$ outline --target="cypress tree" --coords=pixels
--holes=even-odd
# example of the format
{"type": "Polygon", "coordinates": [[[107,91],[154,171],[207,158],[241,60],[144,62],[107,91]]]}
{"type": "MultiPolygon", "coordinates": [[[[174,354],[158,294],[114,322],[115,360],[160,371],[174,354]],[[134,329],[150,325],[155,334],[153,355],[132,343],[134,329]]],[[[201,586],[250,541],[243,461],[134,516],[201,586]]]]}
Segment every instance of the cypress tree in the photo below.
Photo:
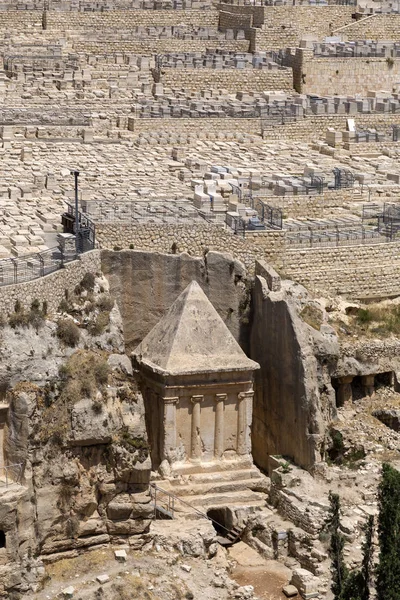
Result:
{"type": "Polygon", "coordinates": [[[382,469],[382,476],[378,493],[379,514],[378,525],[378,532],[380,548],[379,563],[377,573],[377,600],[400,600],[400,472],[388,464],[383,464],[382,469]]]}
{"type": "Polygon", "coordinates": [[[332,583],[331,587],[335,600],[341,600],[342,594],[344,591],[345,582],[348,577],[348,570],[344,563],[343,552],[345,542],[344,537],[339,530],[340,524],[340,500],[338,495],[331,492],[329,493],[330,509],[327,523],[327,527],[331,535],[329,553],[332,563],[332,583]]]}
{"type": "Polygon", "coordinates": [[[369,517],[364,530],[365,538],[362,546],[363,558],[361,572],[362,577],[361,600],[369,600],[370,596],[370,587],[373,564],[373,546],[374,524],[374,516],[369,516],[369,517]]]}

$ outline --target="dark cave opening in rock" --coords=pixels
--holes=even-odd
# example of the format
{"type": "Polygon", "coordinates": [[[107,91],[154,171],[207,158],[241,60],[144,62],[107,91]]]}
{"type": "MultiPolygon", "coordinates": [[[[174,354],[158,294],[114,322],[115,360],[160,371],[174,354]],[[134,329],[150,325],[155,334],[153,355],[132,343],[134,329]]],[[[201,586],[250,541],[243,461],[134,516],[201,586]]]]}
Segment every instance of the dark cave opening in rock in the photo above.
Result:
{"type": "Polygon", "coordinates": [[[212,508],[207,511],[207,516],[212,522],[214,528],[218,534],[225,538],[233,526],[233,521],[232,514],[229,508],[224,506],[216,508],[212,508]]]}

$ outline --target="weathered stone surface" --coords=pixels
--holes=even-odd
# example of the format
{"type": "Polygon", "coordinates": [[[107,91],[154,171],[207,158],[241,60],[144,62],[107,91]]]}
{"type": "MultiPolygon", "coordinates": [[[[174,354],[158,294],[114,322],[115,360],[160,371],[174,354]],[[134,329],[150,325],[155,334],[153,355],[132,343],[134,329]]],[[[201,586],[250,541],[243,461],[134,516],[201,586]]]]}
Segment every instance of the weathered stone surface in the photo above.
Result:
{"type": "Polygon", "coordinates": [[[255,374],[255,386],[253,436],[253,453],[256,463],[268,469],[268,455],[277,454],[292,457],[296,463],[308,468],[312,467],[318,458],[318,445],[323,437],[323,421],[319,409],[317,371],[317,362],[311,346],[307,329],[299,317],[295,306],[286,295],[285,288],[278,292],[271,292],[262,277],[256,277],[253,299],[254,305],[253,325],[251,335],[251,357],[260,363],[262,369],[255,374]]]}
{"type": "Polygon", "coordinates": [[[245,301],[246,293],[242,281],[246,277],[243,265],[228,255],[215,252],[208,252],[205,259],[191,257],[186,254],[172,255],[133,251],[115,253],[115,252],[102,251],[102,268],[109,281],[114,295],[117,299],[124,322],[125,341],[129,349],[135,347],[160,319],[180,293],[192,280],[196,280],[202,288],[236,339],[241,338],[241,303],[245,301]]]}

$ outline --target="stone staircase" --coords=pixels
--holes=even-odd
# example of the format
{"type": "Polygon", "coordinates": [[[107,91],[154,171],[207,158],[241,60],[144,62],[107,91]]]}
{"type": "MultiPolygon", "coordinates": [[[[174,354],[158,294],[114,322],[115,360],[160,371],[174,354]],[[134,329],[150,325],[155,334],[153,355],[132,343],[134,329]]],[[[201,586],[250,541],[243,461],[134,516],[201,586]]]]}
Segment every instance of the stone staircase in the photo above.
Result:
{"type": "MultiPolygon", "coordinates": [[[[188,473],[185,468],[185,474],[153,481],[157,486],[158,490],[162,490],[167,494],[174,496],[174,512],[190,516],[191,509],[205,513],[211,508],[226,507],[233,509],[247,508],[251,513],[265,506],[268,487],[268,481],[254,465],[250,464],[246,467],[240,466],[239,468],[223,469],[224,463],[217,464],[213,463],[213,470],[198,472],[188,473]]],[[[162,501],[162,492],[159,492],[159,501],[162,501]]],[[[200,470],[197,465],[196,470],[200,470]]]]}

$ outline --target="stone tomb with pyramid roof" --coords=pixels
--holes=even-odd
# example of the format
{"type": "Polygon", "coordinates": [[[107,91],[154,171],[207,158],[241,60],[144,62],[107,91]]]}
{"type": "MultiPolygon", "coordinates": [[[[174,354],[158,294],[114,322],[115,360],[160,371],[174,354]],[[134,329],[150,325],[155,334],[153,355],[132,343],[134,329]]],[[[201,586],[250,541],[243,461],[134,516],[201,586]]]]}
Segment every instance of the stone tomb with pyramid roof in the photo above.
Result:
{"type": "Polygon", "coordinates": [[[253,389],[253,372],[260,366],[246,356],[197,282],[193,281],[178,297],[164,316],[145,338],[133,353],[133,364],[141,373],[141,385],[145,404],[146,422],[151,448],[152,468],[170,476],[187,475],[235,470],[243,470],[249,478],[262,477],[253,465],[251,454],[251,432],[253,389]]]}

